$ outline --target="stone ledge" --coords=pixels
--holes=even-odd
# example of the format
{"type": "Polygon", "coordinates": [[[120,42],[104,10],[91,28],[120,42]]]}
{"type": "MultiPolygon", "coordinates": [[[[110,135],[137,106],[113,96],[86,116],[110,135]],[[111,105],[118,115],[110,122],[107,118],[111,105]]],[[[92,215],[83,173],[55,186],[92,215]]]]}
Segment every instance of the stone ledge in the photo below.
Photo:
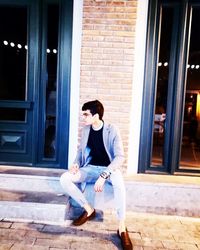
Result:
{"type": "Polygon", "coordinates": [[[45,221],[58,222],[62,222],[66,220],[67,218],[66,216],[68,208],[66,205],[58,204],[46,204],[42,203],[26,202],[20,202],[4,201],[0,201],[0,218],[7,219],[22,219],[34,221],[45,221]]]}

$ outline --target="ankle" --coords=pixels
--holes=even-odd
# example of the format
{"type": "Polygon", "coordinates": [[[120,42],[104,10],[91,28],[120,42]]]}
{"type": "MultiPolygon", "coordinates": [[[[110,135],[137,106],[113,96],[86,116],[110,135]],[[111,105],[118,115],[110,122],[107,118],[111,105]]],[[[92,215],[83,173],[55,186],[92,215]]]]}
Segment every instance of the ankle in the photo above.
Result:
{"type": "Polygon", "coordinates": [[[124,222],[120,222],[119,225],[119,230],[120,236],[122,232],[126,232],[126,227],[124,222]]]}
{"type": "Polygon", "coordinates": [[[88,204],[86,204],[85,203],[84,208],[86,211],[89,217],[93,212],[94,210],[95,209],[88,204]]]}

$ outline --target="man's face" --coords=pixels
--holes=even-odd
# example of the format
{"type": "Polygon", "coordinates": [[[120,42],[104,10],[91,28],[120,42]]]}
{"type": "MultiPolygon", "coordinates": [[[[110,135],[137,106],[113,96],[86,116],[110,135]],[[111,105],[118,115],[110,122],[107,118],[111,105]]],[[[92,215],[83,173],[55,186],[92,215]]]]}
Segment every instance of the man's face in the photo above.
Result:
{"type": "Polygon", "coordinates": [[[82,114],[84,125],[92,125],[94,123],[95,119],[95,115],[93,116],[90,111],[91,110],[86,110],[82,112],[82,114]]]}

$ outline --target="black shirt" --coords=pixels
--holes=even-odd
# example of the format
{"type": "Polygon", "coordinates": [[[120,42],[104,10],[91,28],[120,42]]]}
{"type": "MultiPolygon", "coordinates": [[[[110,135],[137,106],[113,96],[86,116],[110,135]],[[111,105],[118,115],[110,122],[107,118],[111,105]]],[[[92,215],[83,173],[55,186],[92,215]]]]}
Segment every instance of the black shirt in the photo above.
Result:
{"type": "Polygon", "coordinates": [[[106,152],[105,147],[103,141],[103,127],[99,130],[94,130],[91,125],[89,136],[87,145],[90,150],[90,154],[91,159],[89,163],[92,165],[101,166],[108,166],[110,163],[110,161],[107,153],[106,152]]]}

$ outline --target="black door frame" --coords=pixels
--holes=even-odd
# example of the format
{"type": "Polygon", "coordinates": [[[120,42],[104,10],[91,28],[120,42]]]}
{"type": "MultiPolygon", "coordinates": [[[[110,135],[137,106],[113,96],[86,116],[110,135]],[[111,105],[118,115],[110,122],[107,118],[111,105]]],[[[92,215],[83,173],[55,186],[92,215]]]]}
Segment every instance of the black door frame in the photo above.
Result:
{"type": "Polygon", "coordinates": [[[72,39],[72,26],[73,4],[73,0],[68,1],[60,0],[44,0],[42,7],[43,12],[41,16],[41,27],[42,31],[41,38],[41,49],[42,53],[40,63],[40,82],[38,87],[40,95],[39,98],[40,108],[38,111],[39,115],[38,124],[38,133],[36,137],[39,139],[35,143],[36,147],[37,161],[35,165],[40,167],[57,168],[67,168],[68,156],[69,132],[70,99],[71,61],[72,39]],[[59,10],[60,14],[59,18],[58,39],[58,47],[57,70],[57,104],[56,135],[56,155],[54,159],[49,159],[44,157],[44,142],[45,130],[44,117],[46,116],[45,112],[45,101],[46,87],[45,83],[46,73],[45,69],[46,65],[46,27],[46,19],[45,21],[46,13],[44,11],[45,6],[50,3],[59,3],[59,10]]]}

